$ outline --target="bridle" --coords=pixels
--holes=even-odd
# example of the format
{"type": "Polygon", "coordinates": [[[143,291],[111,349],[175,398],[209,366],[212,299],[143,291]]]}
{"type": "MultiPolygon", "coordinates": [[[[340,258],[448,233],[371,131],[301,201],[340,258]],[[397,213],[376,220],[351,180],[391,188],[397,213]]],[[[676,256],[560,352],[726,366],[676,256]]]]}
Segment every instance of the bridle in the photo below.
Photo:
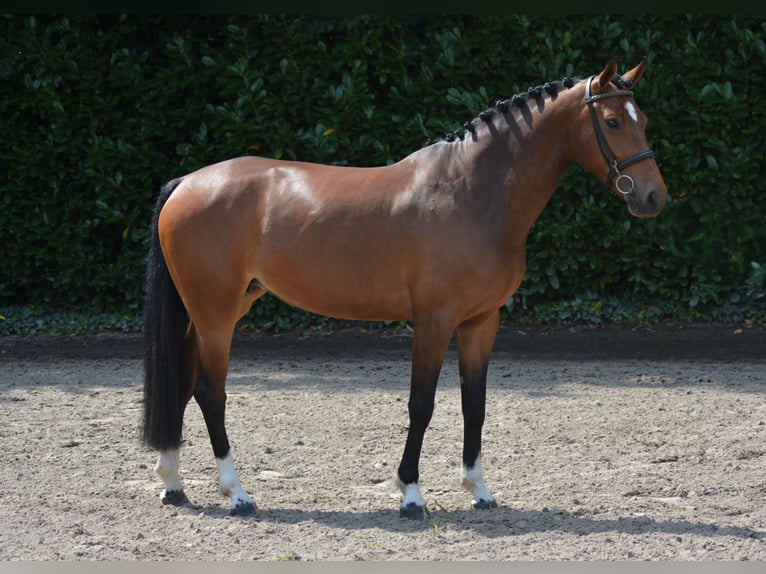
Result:
{"type": "Polygon", "coordinates": [[[621,89],[591,95],[591,84],[596,76],[591,76],[586,84],[585,96],[597,141],[602,154],[609,168],[606,184],[606,189],[611,189],[613,181],[618,192],[626,196],[635,194],[635,182],[629,175],[621,173],[621,170],[639,161],[654,157],[654,152],[648,149],[639,152],[625,159],[618,162],[615,158],[607,142],[594,108],[595,102],[606,98],[620,96],[633,96],[633,91],[621,89]]]}

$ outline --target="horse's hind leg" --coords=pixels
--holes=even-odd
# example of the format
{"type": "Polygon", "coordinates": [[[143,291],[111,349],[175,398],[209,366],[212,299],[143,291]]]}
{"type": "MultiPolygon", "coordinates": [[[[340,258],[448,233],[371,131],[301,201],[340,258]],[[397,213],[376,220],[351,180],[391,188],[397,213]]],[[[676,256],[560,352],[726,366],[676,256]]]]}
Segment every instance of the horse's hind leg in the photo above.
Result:
{"type": "Polygon", "coordinates": [[[225,388],[233,329],[233,324],[231,328],[208,330],[200,334],[199,341],[200,359],[199,363],[200,369],[194,396],[202,411],[210,438],[218,470],[220,491],[231,498],[231,514],[246,515],[252,513],[255,507],[253,500],[245,491],[236,472],[224,423],[226,397],[225,388]]]}
{"type": "Polygon", "coordinates": [[[481,445],[482,431],[485,415],[487,369],[492,348],[499,324],[499,312],[492,313],[458,327],[459,347],[459,367],[461,387],[462,410],[464,419],[463,473],[462,484],[473,496],[472,507],[484,509],[496,507],[497,503],[484,483],[481,465],[481,445]]]}
{"type": "MultiPolygon", "coordinates": [[[[179,452],[177,448],[160,451],[154,471],[163,480],[164,488],[159,497],[163,504],[181,505],[189,502],[184,493],[179,471],[179,452]]],[[[179,399],[182,418],[186,407],[193,394],[197,379],[198,349],[194,325],[190,324],[189,329],[184,340],[180,373],[181,382],[179,399]]]]}
{"type": "Polygon", "coordinates": [[[169,504],[177,506],[185,504],[189,501],[184,494],[179,472],[179,449],[171,449],[169,450],[160,451],[154,470],[157,475],[163,480],[164,488],[160,494],[160,498],[163,504],[169,504]]]}

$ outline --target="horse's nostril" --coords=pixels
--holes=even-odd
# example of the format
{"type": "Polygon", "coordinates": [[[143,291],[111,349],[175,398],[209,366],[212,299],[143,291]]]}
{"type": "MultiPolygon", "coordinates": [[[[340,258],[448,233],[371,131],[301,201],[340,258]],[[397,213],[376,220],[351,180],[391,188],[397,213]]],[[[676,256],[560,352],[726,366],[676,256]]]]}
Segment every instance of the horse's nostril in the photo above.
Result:
{"type": "Polygon", "coordinates": [[[653,210],[656,210],[659,205],[659,192],[653,189],[647,194],[646,201],[647,206],[653,210]]]}

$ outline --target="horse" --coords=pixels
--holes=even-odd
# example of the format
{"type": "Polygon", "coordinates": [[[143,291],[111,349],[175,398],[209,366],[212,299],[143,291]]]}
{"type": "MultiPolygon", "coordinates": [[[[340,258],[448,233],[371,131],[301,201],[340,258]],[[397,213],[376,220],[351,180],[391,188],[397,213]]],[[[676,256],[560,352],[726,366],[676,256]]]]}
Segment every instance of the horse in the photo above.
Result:
{"type": "Polygon", "coordinates": [[[499,310],[519,287],[526,269],[526,237],[568,168],[576,162],[625,203],[630,214],[640,218],[659,215],[668,192],[645,136],[646,118],[635,103],[632,88],[645,72],[646,58],[622,76],[613,57],[598,74],[547,83],[494,104],[459,129],[386,167],[348,167],[247,156],[215,163],[168,182],[161,188],[153,214],[145,285],[143,369],[144,383],[143,444],[160,452],[154,470],[163,481],[162,503],[181,505],[188,503],[178,471],[184,411],[193,396],[202,411],[216,461],[220,491],[231,499],[230,514],[249,515],[257,508],[237,475],[225,427],[226,380],[234,327],[257,299],[267,293],[308,312],[350,320],[411,322],[413,332],[408,410],[409,427],[395,482],[401,491],[400,516],[420,520],[428,515],[418,470],[424,436],[432,416],[438,377],[452,336],[456,330],[463,423],[462,485],[470,494],[473,509],[491,509],[498,505],[484,481],[481,457],[488,366],[500,319],[499,310]]]}

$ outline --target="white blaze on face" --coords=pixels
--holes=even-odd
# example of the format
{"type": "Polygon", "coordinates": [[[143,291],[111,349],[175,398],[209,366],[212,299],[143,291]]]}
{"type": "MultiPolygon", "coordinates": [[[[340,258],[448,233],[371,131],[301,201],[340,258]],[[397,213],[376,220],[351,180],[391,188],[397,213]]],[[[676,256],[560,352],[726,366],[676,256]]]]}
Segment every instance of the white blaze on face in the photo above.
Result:
{"type": "Polygon", "coordinates": [[[637,123],[638,121],[638,115],[635,107],[631,101],[627,101],[624,106],[630,116],[633,120],[633,121],[637,123]]]}

